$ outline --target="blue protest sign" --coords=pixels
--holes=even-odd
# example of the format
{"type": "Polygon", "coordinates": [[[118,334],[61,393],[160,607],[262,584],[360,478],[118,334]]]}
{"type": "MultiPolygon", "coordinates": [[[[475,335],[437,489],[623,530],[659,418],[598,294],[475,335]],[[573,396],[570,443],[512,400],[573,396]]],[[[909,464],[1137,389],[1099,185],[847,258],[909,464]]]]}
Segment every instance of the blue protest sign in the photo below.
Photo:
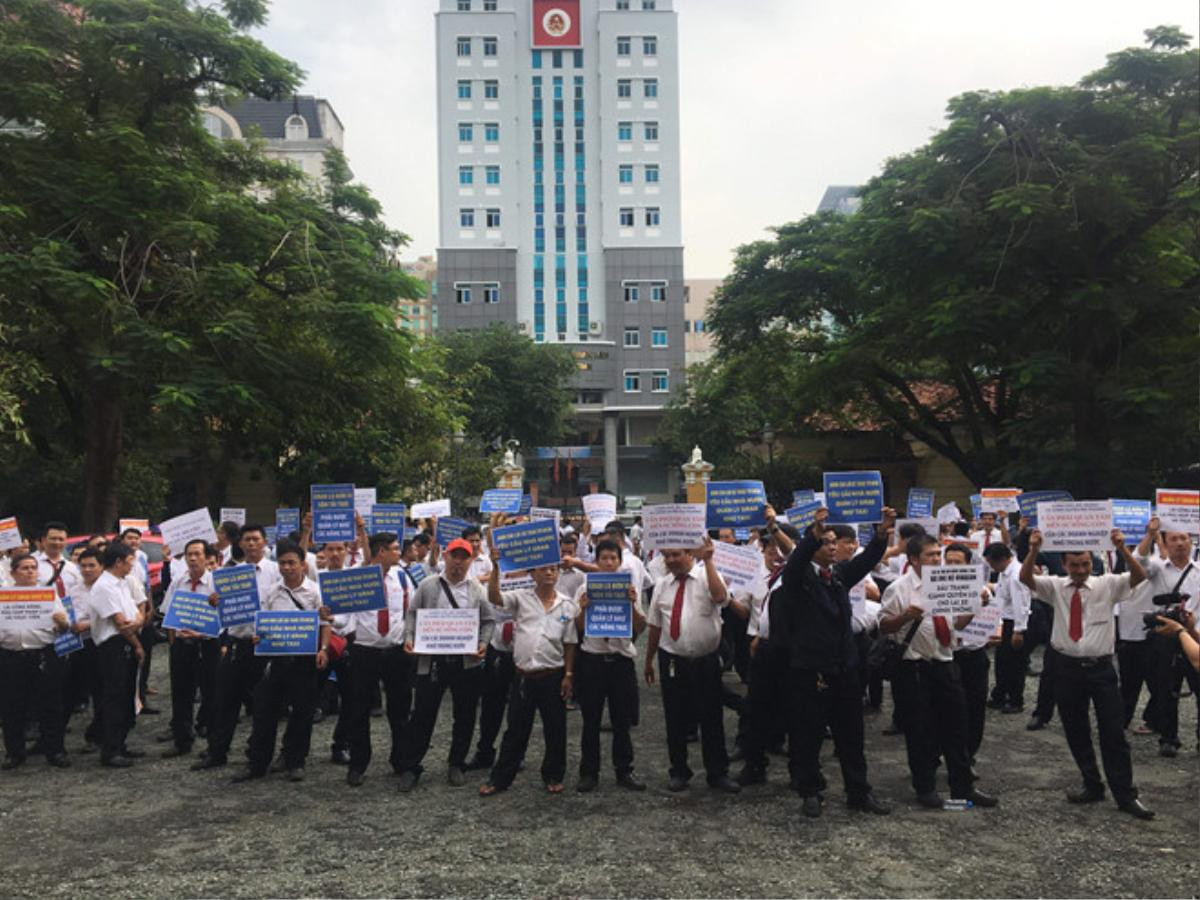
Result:
{"type": "Polygon", "coordinates": [[[907,501],[906,518],[929,518],[933,516],[935,493],[933,489],[914,487],[909,489],[907,501]]]}
{"type": "Polygon", "coordinates": [[[221,621],[218,609],[211,606],[206,595],[194,592],[177,591],[172,598],[162,624],[164,628],[168,629],[193,631],[214,638],[219,636],[221,628],[221,621]]]}
{"type": "Polygon", "coordinates": [[[491,534],[499,557],[499,566],[502,574],[558,564],[561,560],[558,534],[553,520],[540,519],[495,529],[491,534]]]}
{"type": "Polygon", "coordinates": [[[817,501],[813,500],[806,503],[798,505],[789,509],[785,512],[785,517],[789,524],[803,532],[812,527],[815,522],[815,515],[822,505],[817,501]]]}
{"type": "Polygon", "coordinates": [[[414,585],[419,586],[427,575],[427,571],[423,565],[419,563],[412,563],[406,570],[407,574],[412,580],[414,585]]]}
{"type": "Polygon", "coordinates": [[[449,517],[442,517],[437,520],[435,539],[440,547],[445,548],[454,539],[461,537],[462,533],[471,523],[459,518],[449,517]]]}
{"type": "Polygon", "coordinates": [[[584,632],[586,637],[609,638],[633,638],[632,605],[628,596],[631,583],[630,573],[588,573],[587,578],[587,589],[588,604],[584,613],[584,632]]]}
{"type": "Polygon", "coordinates": [[[270,546],[275,546],[278,542],[278,531],[277,526],[270,525],[268,526],[264,526],[264,530],[266,543],[270,546]]]}
{"type": "MultiPolygon", "coordinates": [[[[1069,492],[1062,490],[1040,490],[1020,493],[1017,497],[1018,510],[1021,517],[1027,518],[1031,527],[1037,527],[1037,503],[1044,503],[1066,501],[1073,501],[1073,497],[1069,492]]],[[[1114,514],[1116,509],[1114,500],[1114,514]]]]}
{"type": "Polygon", "coordinates": [[[260,639],[255,646],[255,656],[276,656],[315,655],[318,650],[320,620],[318,611],[295,610],[271,611],[259,610],[255,620],[255,632],[260,639]]]}
{"type": "Polygon", "coordinates": [[[372,565],[338,570],[329,570],[318,573],[319,584],[323,605],[328,606],[335,615],[374,611],[386,608],[387,602],[381,566],[372,565]]]}
{"type": "MultiPolygon", "coordinates": [[[[73,629],[56,636],[54,643],[55,653],[57,657],[63,657],[83,649],[84,645],[81,637],[73,629]]],[[[61,602],[67,614],[69,622],[73,626],[77,623],[72,600],[69,596],[61,598],[61,602]]]]}
{"type": "Polygon", "coordinates": [[[723,482],[709,482],[706,486],[706,528],[713,529],[717,528],[760,527],[766,524],[765,514],[766,496],[762,481],[727,481],[723,482]]]}
{"type": "Polygon", "coordinates": [[[255,614],[259,611],[260,605],[255,569],[252,565],[247,565],[219,568],[213,571],[214,590],[220,598],[219,609],[220,620],[224,628],[253,623],[255,614]]]}
{"type": "Polygon", "coordinates": [[[1123,531],[1126,545],[1137,545],[1144,536],[1150,519],[1153,515],[1152,502],[1148,500],[1112,499],[1113,527],[1123,531]]]}
{"type": "Polygon", "coordinates": [[[355,489],[353,484],[329,484],[325,485],[310,485],[310,498],[313,523],[313,539],[317,544],[332,541],[353,542],[356,537],[355,502],[355,489]]]}
{"type": "Polygon", "coordinates": [[[748,541],[751,535],[751,528],[734,528],[734,534],[735,540],[743,542],[748,541]]]}
{"type": "Polygon", "coordinates": [[[875,536],[875,525],[871,523],[858,523],[856,526],[857,535],[859,546],[865,547],[871,543],[875,536]]]}
{"type": "Polygon", "coordinates": [[[521,503],[518,511],[518,515],[525,516],[529,516],[532,506],[532,496],[529,494],[523,494],[521,498],[521,503]]]}
{"type": "Polygon", "coordinates": [[[522,499],[522,491],[518,489],[490,489],[484,491],[481,497],[479,509],[481,515],[489,515],[494,513],[517,514],[520,510],[522,499]]]}
{"type": "Polygon", "coordinates": [[[396,534],[398,536],[404,535],[406,530],[407,505],[398,503],[376,504],[372,506],[371,517],[371,526],[368,530],[369,535],[383,532],[396,534]]]}
{"type": "Polygon", "coordinates": [[[972,507],[972,518],[977,521],[981,515],[982,505],[982,495],[978,493],[970,495],[969,499],[972,507]]]}
{"type": "Polygon", "coordinates": [[[816,499],[814,490],[806,489],[804,490],[793,490],[793,506],[798,507],[812,502],[816,499]]]}
{"type": "Polygon", "coordinates": [[[301,517],[299,508],[282,508],[276,510],[275,525],[277,538],[282,539],[294,532],[299,532],[301,527],[301,517]]]}
{"type": "Polygon", "coordinates": [[[880,471],[856,471],[852,472],[824,472],[824,484],[825,504],[829,511],[829,524],[875,523],[881,520],[884,501],[884,490],[880,471]]]}

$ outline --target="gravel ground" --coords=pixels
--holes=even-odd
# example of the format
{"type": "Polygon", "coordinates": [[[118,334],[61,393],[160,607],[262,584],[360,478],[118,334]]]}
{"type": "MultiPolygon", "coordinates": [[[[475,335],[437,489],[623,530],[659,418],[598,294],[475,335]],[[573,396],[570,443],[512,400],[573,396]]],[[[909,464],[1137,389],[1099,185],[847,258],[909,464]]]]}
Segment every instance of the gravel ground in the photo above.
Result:
{"type": "MultiPolygon", "coordinates": [[[[1079,781],[1057,721],[1040,733],[1025,732],[1025,717],[990,712],[979,764],[981,788],[1000,795],[998,809],[932,813],[914,805],[900,737],[882,737],[883,715],[867,719],[867,756],[876,790],[897,806],[889,818],[850,813],[843,805],[836,762],[826,744],[826,768],[832,788],[823,818],[802,819],[780,757],[771,764],[772,783],[731,798],[710,793],[699,776],[682,796],[666,792],[666,750],[659,694],[642,688],[642,721],[634,736],[639,773],[651,786],[643,795],[620,791],[604,771],[599,792],[581,796],[574,791],[580,715],[571,712],[567,793],[546,796],[537,773],[542,738],[535,727],[527,768],[507,794],[484,801],[474,785],[453,789],[440,777],[449,734],[449,702],[444,705],[424,779],[413,794],[401,796],[387,770],[384,719],[373,720],[376,757],[363,788],[347,788],[344,769],[327,760],[332,721],[316,725],[306,782],[295,786],[276,776],[248,785],[231,785],[231,769],[193,774],[183,760],[160,760],[154,737],[167,726],[165,652],[155,655],[155,679],[164,716],[141,718],[130,743],[152,754],[130,771],[102,770],[94,756],[74,755],[74,768],[51,771],[38,760],[0,778],[0,895],[7,896],[678,896],[1101,896],[1124,897],[1195,896],[1200,880],[1195,701],[1186,698],[1180,708],[1185,750],[1174,760],[1158,758],[1153,738],[1132,736],[1136,782],[1158,818],[1146,824],[1118,812],[1112,802],[1073,808],[1062,795],[1079,781]]],[[[83,729],[75,718],[67,749],[77,750],[83,729]]]]}

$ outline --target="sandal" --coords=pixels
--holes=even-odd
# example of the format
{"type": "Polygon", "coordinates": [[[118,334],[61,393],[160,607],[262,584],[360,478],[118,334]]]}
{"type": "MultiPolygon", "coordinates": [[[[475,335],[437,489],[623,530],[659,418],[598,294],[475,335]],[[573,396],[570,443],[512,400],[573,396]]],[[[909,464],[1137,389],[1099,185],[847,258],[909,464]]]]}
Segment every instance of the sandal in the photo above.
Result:
{"type": "Polygon", "coordinates": [[[564,783],[553,783],[551,784],[546,784],[546,791],[551,794],[561,794],[564,790],[564,783]]]}
{"type": "Polygon", "coordinates": [[[480,796],[487,797],[493,796],[499,793],[501,791],[495,786],[489,782],[481,785],[479,791],[480,796]]]}

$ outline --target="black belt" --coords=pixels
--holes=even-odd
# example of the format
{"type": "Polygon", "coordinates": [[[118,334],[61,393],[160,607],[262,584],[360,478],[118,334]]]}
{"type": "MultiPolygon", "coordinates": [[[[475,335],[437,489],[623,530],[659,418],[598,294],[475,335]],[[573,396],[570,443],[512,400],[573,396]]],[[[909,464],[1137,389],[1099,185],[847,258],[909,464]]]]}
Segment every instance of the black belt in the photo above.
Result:
{"type": "Polygon", "coordinates": [[[1066,663],[1081,668],[1091,668],[1102,666],[1111,665],[1112,661],[1112,655],[1110,654],[1094,657],[1079,657],[1069,656],[1059,651],[1060,659],[1066,663]]]}

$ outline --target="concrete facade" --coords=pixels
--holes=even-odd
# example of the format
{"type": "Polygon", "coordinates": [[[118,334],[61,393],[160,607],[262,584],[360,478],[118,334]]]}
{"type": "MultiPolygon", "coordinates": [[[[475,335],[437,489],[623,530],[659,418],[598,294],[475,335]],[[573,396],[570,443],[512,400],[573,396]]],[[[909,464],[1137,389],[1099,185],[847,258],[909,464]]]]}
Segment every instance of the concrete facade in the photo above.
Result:
{"type": "Polygon", "coordinates": [[[708,329],[709,308],[714,294],[722,283],[721,279],[691,279],[686,280],[684,292],[685,319],[684,323],[685,339],[685,364],[689,366],[706,361],[714,355],[715,347],[708,329]]]}

